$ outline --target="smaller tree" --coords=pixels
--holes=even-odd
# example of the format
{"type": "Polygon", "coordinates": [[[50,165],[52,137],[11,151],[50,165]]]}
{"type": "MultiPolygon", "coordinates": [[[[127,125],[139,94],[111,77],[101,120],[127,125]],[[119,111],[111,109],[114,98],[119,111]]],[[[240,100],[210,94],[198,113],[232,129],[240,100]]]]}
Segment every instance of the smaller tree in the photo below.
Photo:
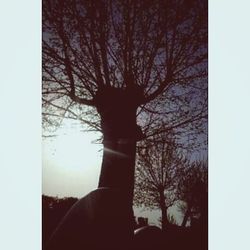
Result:
{"type": "Polygon", "coordinates": [[[195,220],[199,219],[200,222],[207,225],[208,207],[208,172],[207,161],[195,161],[197,162],[183,164],[182,167],[178,169],[178,178],[177,195],[179,200],[184,201],[181,203],[179,203],[179,209],[184,215],[182,225],[184,228],[190,218],[191,224],[195,220]]]}
{"type": "Polygon", "coordinates": [[[136,167],[135,179],[135,184],[134,205],[140,206],[143,205],[146,207],[151,209],[160,208],[162,214],[161,219],[162,225],[162,229],[165,230],[169,222],[167,212],[168,208],[174,204],[176,200],[176,188],[175,190],[176,182],[176,167],[178,166],[180,159],[177,152],[177,146],[173,139],[170,139],[162,135],[160,139],[158,135],[153,141],[145,140],[143,144],[138,149],[138,157],[136,167]]]}

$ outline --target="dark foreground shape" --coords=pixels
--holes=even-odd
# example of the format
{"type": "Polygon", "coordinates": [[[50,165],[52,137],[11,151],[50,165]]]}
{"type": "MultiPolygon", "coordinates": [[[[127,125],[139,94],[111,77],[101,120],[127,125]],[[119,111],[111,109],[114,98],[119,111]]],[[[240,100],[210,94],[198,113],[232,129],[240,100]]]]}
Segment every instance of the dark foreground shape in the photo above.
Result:
{"type": "Polygon", "coordinates": [[[163,245],[163,235],[161,229],[155,226],[144,226],[146,227],[142,227],[136,230],[135,231],[133,243],[133,250],[161,250],[164,248],[163,245]]]}
{"type": "Polygon", "coordinates": [[[80,200],[71,208],[53,234],[51,239],[45,249],[48,250],[126,250],[131,249],[131,242],[133,238],[133,223],[132,225],[133,212],[122,198],[121,194],[118,189],[103,188],[99,188],[86,196],[80,200]]]}

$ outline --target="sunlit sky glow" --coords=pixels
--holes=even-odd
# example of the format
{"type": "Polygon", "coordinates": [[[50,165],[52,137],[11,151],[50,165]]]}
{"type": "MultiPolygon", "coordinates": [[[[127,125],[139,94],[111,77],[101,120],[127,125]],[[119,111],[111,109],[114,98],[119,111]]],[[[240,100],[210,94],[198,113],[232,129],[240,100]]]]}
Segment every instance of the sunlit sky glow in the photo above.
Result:
{"type": "Polygon", "coordinates": [[[85,132],[81,131],[79,124],[66,119],[60,129],[56,132],[56,136],[52,138],[47,138],[43,139],[43,181],[42,189],[44,194],[56,196],[60,197],[71,196],[80,198],[97,187],[100,170],[102,155],[102,145],[93,142],[100,137],[100,134],[93,132],[85,132]]]}

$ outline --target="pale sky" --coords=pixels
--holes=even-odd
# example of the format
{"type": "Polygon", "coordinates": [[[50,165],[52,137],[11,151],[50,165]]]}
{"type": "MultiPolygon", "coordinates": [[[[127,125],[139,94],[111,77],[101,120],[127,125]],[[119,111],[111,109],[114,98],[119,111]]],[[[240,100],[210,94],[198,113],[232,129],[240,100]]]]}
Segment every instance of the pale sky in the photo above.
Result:
{"type": "Polygon", "coordinates": [[[43,139],[43,153],[42,158],[43,162],[42,175],[43,173],[42,190],[44,194],[62,197],[70,196],[79,198],[85,195],[92,190],[97,187],[102,157],[102,145],[94,143],[92,142],[99,137],[98,133],[90,132],[82,132],[76,122],[69,121],[65,121],[63,127],[56,132],[58,136],[51,138],[47,138],[43,139]]]}

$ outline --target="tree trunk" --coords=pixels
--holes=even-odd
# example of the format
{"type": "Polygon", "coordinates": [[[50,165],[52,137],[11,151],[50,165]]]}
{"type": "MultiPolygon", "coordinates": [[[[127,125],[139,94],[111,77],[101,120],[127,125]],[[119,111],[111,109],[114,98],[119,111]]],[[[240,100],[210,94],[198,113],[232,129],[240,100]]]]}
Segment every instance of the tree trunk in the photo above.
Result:
{"type": "Polygon", "coordinates": [[[102,164],[101,170],[98,187],[106,187],[120,189],[121,193],[127,201],[129,206],[132,206],[133,197],[134,181],[135,158],[136,148],[136,141],[129,141],[119,142],[109,141],[105,142],[104,140],[104,148],[102,164]]]}
{"type": "Polygon", "coordinates": [[[184,216],[181,226],[184,227],[185,227],[188,219],[190,216],[191,208],[188,204],[188,207],[184,216]]]}
{"type": "Polygon", "coordinates": [[[166,207],[161,207],[162,219],[162,230],[165,231],[166,231],[166,230],[168,226],[168,224],[167,211],[166,207]]]}
{"type": "Polygon", "coordinates": [[[99,187],[103,187],[116,188],[121,190],[122,194],[127,201],[129,206],[132,208],[134,180],[136,145],[136,141],[139,140],[142,134],[136,123],[136,112],[140,99],[135,89],[119,89],[112,87],[104,87],[97,91],[95,99],[97,110],[101,117],[101,125],[103,136],[103,142],[104,146],[103,159],[101,168],[101,172],[99,180],[99,187]]]}
{"type": "Polygon", "coordinates": [[[165,231],[166,231],[168,223],[167,213],[167,209],[165,201],[164,191],[160,191],[160,205],[162,216],[162,230],[165,231]]]}

